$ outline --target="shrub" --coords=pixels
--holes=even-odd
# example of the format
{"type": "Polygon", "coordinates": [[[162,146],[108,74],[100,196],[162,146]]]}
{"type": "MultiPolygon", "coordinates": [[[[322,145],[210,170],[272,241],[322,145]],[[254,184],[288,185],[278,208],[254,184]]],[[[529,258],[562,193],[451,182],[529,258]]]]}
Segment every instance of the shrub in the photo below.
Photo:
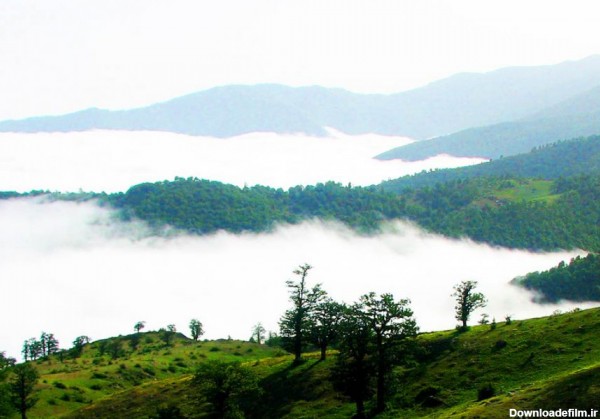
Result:
{"type": "Polygon", "coordinates": [[[61,382],[57,382],[59,381],[53,383],[54,387],[58,388],[59,389],[66,389],[67,387],[66,385],[61,382]]]}
{"type": "Polygon", "coordinates": [[[481,387],[479,388],[477,397],[477,401],[481,401],[495,396],[495,391],[494,387],[490,384],[488,384],[481,387]]]}

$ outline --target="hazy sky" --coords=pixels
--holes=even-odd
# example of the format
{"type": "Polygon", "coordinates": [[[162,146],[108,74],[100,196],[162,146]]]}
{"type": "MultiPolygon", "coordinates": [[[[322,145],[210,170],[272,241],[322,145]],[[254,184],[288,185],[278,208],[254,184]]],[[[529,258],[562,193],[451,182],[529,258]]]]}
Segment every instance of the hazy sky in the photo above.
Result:
{"type": "Polygon", "coordinates": [[[139,106],[222,84],[274,82],[297,86],[315,84],[364,92],[393,92],[408,89],[457,72],[470,71],[487,71],[506,66],[552,64],[600,53],[600,26],[596,25],[600,5],[594,0],[551,1],[483,0],[318,0],[230,0],[218,1],[176,0],[167,2],[162,0],[1,0],[0,5],[0,120],[42,114],[57,114],[93,106],[113,109],[139,106]]]}

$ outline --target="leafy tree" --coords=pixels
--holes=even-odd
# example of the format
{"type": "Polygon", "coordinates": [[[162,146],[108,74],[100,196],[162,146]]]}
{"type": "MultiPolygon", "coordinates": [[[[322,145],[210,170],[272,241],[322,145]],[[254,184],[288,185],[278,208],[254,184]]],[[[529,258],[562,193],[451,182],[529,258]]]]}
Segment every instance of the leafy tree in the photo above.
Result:
{"type": "Polygon", "coordinates": [[[385,408],[385,396],[387,391],[386,376],[391,369],[390,352],[404,339],[416,336],[418,328],[414,319],[412,310],[408,307],[410,301],[406,299],[395,301],[392,294],[383,294],[378,298],[374,292],[361,296],[359,306],[359,315],[363,316],[373,332],[375,343],[377,386],[377,399],[376,412],[382,412],[385,408]]]}
{"type": "Polygon", "coordinates": [[[260,322],[255,325],[254,326],[252,330],[252,338],[254,338],[256,343],[260,345],[263,341],[265,337],[264,332],[265,334],[266,330],[260,322]]]}
{"type": "Polygon", "coordinates": [[[239,362],[229,363],[218,360],[212,360],[199,365],[192,382],[198,389],[203,398],[211,404],[216,415],[221,418],[244,418],[244,413],[251,409],[254,402],[262,392],[257,375],[248,367],[243,366],[239,362]]]}
{"type": "Polygon", "coordinates": [[[21,419],[27,419],[26,413],[30,408],[34,406],[37,400],[33,395],[34,388],[39,378],[39,374],[35,368],[29,363],[24,363],[16,365],[12,370],[13,376],[9,383],[9,388],[13,405],[21,415],[21,419]]]}
{"type": "Polygon", "coordinates": [[[173,339],[176,333],[176,328],[174,324],[169,324],[166,329],[162,328],[159,331],[159,335],[161,339],[165,344],[167,346],[171,346],[172,342],[173,339]]]}
{"type": "Polygon", "coordinates": [[[84,346],[90,342],[90,338],[87,336],[83,335],[76,338],[75,339],[72,344],[73,345],[70,351],[72,358],[76,358],[80,357],[83,351],[84,346]]]}
{"type": "Polygon", "coordinates": [[[306,283],[306,279],[308,272],[313,267],[305,263],[292,272],[301,278],[298,282],[290,281],[286,281],[286,284],[289,289],[290,297],[293,307],[285,312],[280,321],[281,336],[285,339],[285,342],[291,342],[291,346],[294,357],[294,362],[299,362],[310,324],[310,316],[315,306],[324,298],[326,293],[321,288],[320,284],[315,285],[312,289],[309,289],[306,283]]]}
{"type": "Polygon", "coordinates": [[[201,322],[197,319],[192,319],[189,324],[190,332],[192,337],[196,342],[204,333],[203,326],[201,322]]]}
{"type": "Polygon", "coordinates": [[[340,352],[337,358],[335,367],[332,373],[335,387],[350,397],[355,402],[357,411],[355,418],[365,418],[365,403],[372,394],[370,383],[373,375],[373,370],[369,356],[372,351],[373,339],[373,331],[365,316],[361,315],[362,309],[359,305],[355,304],[345,310],[339,325],[339,344],[340,352]]]}
{"type": "MultiPolygon", "coordinates": [[[[4,351],[0,351],[0,373],[4,371],[7,368],[15,365],[17,363],[16,362],[15,358],[9,357],[7,357],[5,352],[4,351]]],[[[1,374],[0,378],[2,378],[1,374]]]]}
{"type": "Polygon", "coordinates": [[[140,333],[141,330],[145,328],[145,321],[139,321],[134,325],[134,329],[136,333],[140,333]]]}
{"type": "Polygon", "coordinates": [[[8,369],[16,364],[16,360],[14,358],[6,356],[5,352],[1,351],[0,354],[0,417],[9,417],[12,412],[13,414],[13,407],[11,402],[9,389],[7,384],[4,383],[4,379],[8,372],[8,369]]]}
{"type": "Polygon", "coordinates": [[[471,314],[478,308],[486,307],[487,301],[482,293],[473,292],[477,285],[477,281],[463,281],[454,287],[454,293],[451,295],[456,298],[455,313],[455,318],[462,323],[462,328],[464,331],[467,327],[467,322],[471,314]]]}
{"type": "Polygon", "coordinates": [[[30,360],[37,360],[43,353],[42,342],[34,338],[30,338],[24,342],[22,352],[25,361],[30,360]]]}
{"type": "Polygon", "coordinates": [[[329,345],[338,335],[338,327],[346,308],[344,304],[338,303],[330,298],[328,298],[315,306],[311,319],[310,333],[310,337],[314,344],[320,348],[320,360],[326,360],[326,352],[329,345]]]}

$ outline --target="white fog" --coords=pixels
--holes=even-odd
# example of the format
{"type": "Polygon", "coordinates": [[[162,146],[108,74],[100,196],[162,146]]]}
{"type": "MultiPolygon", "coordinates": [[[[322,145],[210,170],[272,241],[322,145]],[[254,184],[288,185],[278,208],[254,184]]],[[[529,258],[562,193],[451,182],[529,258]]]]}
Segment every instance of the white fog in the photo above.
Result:
{"type": "Polygon", "coordinates": [[[576,252],[536,253],[498,248],[426,234],[415,226],[400,222],[389,224],[385,233],[369,237],[358,236],[341,225],[313,221],[293,226],[281,226],[272,233],[235,235],[224,233],[201,237],[181,235],[169,238],[151,237],[142,223],[123,223],[116,220],[113,213],[92,203],[48,202],[38,198],[0,201],[0,276],[5,297],[0,309],[0,318],[9,319],[0,332],[1,348],[12,356],[18,356],[23,341],[44,331],[54,333],[64,347],[70,347],[74,337],[84,334],[96,339],[132,332],[134,323],[141,320],[147,321],[147,331],[172,323],[185,334],[190,318],[198,318],[204,323],[207,338],[249,338],[252,325],[260,321],[269,330],[276,331],[278,318],[288,306],[285,280],[294,279],[292,272],[299,264],[308,263],[314,266],[309,276],[310,285],[320,282],[333,298],[351,303],[368,291],[393,293],[397,298],[410,298],[419,326],[424,330],[452,328],[456,323],[453,316],[452,286],[462,280],[477,280],[481,291],[489,297],[489,304],[484,311],[501,322],[507,313],[518,319],[549,314],[556,309],[566,310],[586,304],[569,304],[542,306],[531,303],[529,294],[507,284],[514,277],[531,271],[547,269],[574,256],[576,252]]]}
{"type": "Polygon", "coordinates": [[[204,178],[242,186],[259,184],[285,188],[301,184],[313,184],[330,180],[357,185],[368,185],[429,169],[463,166],[483,162],[483,159],[439,156],[420,162],[380,161],[371,158],[389,149],[411,142],[408,138],[373,135],[349,136],[332,130],[329,137],[319,138],[302,135],[282,135],[270,133],[256,133],[225,139],[181,135],[157,132],[92,131],[88,132],[26,134],[7,133],[0,134],[0,190],[14,190],[22,192],[37,189],[56,191],[124,191],[136,183],[170,180],[177,176],[204,178]]]}

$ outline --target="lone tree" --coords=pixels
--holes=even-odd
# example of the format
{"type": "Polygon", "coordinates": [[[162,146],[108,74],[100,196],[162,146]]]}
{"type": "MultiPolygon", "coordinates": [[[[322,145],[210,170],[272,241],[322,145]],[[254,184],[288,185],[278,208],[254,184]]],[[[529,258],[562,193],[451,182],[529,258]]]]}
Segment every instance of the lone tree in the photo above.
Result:
{"type": "Polygon", "coordinates": [[[192,319],[189,324],[190,332],[193,339],[193,340],[197,341],[204,333],[203,326],[201,322],[197,319],[192,319]]]}
{"type": "Polygon", "coordinates": [[[459,284],[454,286],[454,293],[451,295],[456,298],[455,313],[455,318],[462,323],[462,328],[464,331],[467,327],[467,322],[470,316],[477,308],[486,307],[487,301],[483,294],[478,292],[473,292],[477,285],[477,281],[463,281],[459,284]]]}
{"type": "Polygon", "coordinates": [[[287,310],[280,320],[280,325],[281,335],[287,342],[291,341],[291,345],[294,356],[294,363],[299,362],[301,358],[302,348],[309,330],[310,323],[309,318],[315,306],[325,297],[326,293],[321,288],[320,284],[315,285],[312,289],[309,289],[306,283],[306,279],[308,272],[313,267],[305,263],[292,272],[300,277],[299,282],[289,281],[285,281],[290,293],[290,300],[294,306],[291,309],[287,310]]]}
{"type": "Polygon", "coordinates": [[[23,363],[15,366],[12,371],[13,372],[13,376],[9,383],[9,388],[13,405],[21,415],[21,419],[27,419],[26,411],[34,406],[38,399],[33,396],[34,388],[39,378],[39,374],[35,368],[29,363],[23,363]]]}
{"type": "Polygon", "coordinates": [[[264,332],[265,334],[266,330],[262,324],[263,323],[259,322],[253,327],[252,332],[252,336],[259,345],[262,343],[265,337],[264,332]]]}
{"type": "Polygon", "coordinates": [[[139,321],[134,325],[134,329],[136,333],[140,333],[140,332],[145,326],[145,321],[139,321]]]}

